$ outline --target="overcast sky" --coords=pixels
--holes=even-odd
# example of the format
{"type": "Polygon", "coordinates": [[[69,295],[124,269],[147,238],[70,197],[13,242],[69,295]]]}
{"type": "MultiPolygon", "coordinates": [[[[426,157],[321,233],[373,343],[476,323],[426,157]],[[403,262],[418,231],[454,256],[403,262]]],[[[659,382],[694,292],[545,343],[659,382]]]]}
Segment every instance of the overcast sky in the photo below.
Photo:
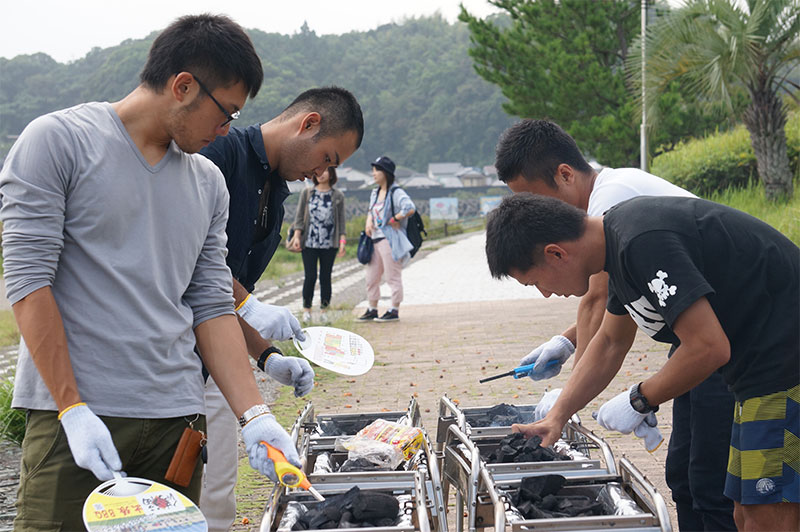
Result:
{"type": "Polygon", "coordinates": [[[246,28],[255,28],[268,32],[291,34],[297,32],[305,20],[317,34],[336,34],[373,29],[382,24],[401,21],[408,17],[433,14],[437,11],[449,21],[455,21],[459,12],[459,4],[463,3],[471,13],[483,17],[497,10],[485,0],[216,0],[195,0],[185,3],[161,0],[10,0],[3,3],[0,19],[0,57],[11,58],[17,55],[44,52],[60,62],[76,60],[86,55],[92,48],[114,46],[128,38],[143,38],[153,31],[163,29],[177,16],[207,12],[227,14],[246,28]]]}

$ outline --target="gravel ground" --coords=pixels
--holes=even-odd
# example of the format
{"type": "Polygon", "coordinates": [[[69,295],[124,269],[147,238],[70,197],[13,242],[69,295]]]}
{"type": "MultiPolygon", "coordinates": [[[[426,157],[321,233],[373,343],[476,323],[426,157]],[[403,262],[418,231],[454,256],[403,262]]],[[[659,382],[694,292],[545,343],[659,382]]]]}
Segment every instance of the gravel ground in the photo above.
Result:
{"type": "Polygon", "coordinates": [[[19,466],[21,453],[21,449],[14,444],[7,442],[0,442],[0,531],[11,531],[14,517],[16,513],[14,506],[16,499],[17,489],[19,481],[19,466]]]}

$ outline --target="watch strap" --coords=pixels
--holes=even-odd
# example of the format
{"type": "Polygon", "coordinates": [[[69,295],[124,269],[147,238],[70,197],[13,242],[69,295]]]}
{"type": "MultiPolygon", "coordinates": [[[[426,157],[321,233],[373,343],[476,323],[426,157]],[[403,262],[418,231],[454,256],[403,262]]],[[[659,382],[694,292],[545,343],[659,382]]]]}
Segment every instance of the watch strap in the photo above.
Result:
{"type": "Polygon", "coordinates": [[[640,382],[632,387],[630,391],[630,403],[634,410],[642,414],[656,413],[659,409],[659,406],[652,407],[649,403],[646,397],[639,391],[642,383],[640,382]]]}
{"type": "Polygon", "coordinates": [[[282,356],[282,351],[278,348],[274,346],[270,346],[263,351],[259,358],[257,362],[257,366],[260,370],[265,371],[265,366],[266,362],[270,355],[274,353],[281,354],[282,356]]]}
{"type": "Polygon", "coordinates": [[[238,420],[240,427],[244,427],[248,422],[255,418],[267,414],[272,413],[266,404],[256,404],[248,409],[240,416],[238,420]]]}

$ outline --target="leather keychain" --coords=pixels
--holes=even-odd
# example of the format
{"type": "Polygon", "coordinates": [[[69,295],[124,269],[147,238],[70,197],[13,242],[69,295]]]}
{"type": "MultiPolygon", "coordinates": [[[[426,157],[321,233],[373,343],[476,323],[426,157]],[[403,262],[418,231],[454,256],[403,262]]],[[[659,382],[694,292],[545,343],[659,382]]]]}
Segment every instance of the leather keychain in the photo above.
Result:
{"type": "Polygon", "coordinates": [[[183,487],[188,487],[194,474],[198,459],[206,443],[206,436],[204,432],[193,429],[193,422],[189,422],[189,426],[184,431],[179,441],[175,452],[169,465],[165,476],[165,480],[183,487]]]}

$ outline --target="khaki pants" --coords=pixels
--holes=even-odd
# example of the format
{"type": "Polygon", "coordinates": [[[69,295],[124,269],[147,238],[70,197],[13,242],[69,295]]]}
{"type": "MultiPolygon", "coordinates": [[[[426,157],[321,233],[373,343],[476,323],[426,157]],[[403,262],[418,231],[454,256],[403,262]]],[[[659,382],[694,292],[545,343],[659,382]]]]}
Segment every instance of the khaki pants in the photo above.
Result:
{"type": "Polygon", "coordinates": [[[202,492],[199,505],[208,523],[209,532],[228,531],[236,518],[236,503],[235,488],[237,479],[238,459],[238,421],[215,382],[210,376],[206,383],[205,401],[206,405],[206,418],[208,429],[207,455],[208,459],[203,475],[202,492]]]}
{"type": "Polygon", "coordinates": [[[367,267],[366,277],[367,295],[370,306],[377,307],[380,296],[380,283],[382,276],[391,289],[391,306],[398,309],[403,299],[402,269],[404,264],[393,260],[388,240],[384,238],[374,243],[374,249],[372,257],[367,267]]]}
{"type": "MultiPolygon", "coordinates": [[[[14,531],[85,531],[82,516],[83,503],[91,491],[101,483],[91,472],[75,465],[67,440],[55,411],[29,411],[23,444],[16,518],[14,524],[14,531]]],[[[100,417],[111,433],[123,464],[123,470],[130,476],[156,481],[176,489],[197,503],[200,496],[202,463],[199,459],[192,481],[187,489],[165,481],[164,476],[184,429],[195,416],[185,418],[147,419],[100,417]]],[[[193,425],[196,430],[205,430],[205,417],[200,415],[193,425]]]]}

